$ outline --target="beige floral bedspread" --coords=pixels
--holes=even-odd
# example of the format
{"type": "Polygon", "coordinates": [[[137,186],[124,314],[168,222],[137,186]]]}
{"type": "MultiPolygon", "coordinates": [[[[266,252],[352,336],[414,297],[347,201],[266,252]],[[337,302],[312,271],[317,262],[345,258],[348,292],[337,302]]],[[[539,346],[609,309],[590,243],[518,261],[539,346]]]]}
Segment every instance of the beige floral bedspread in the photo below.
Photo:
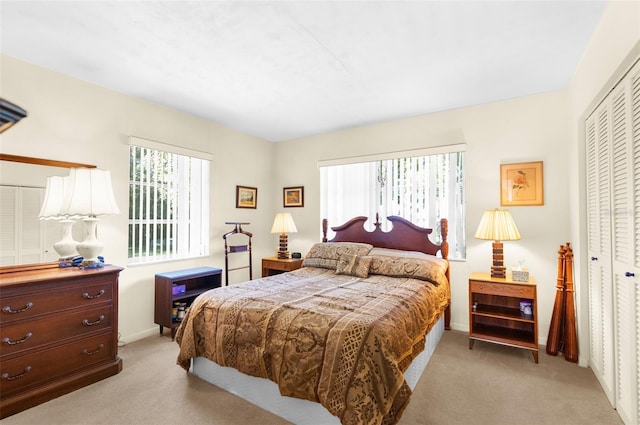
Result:
{"type": "Polygon", "coordinates": [[[347,275],[336,275],[334,270],[305,267],[296,271],[209,291],[193,303],[175,337],[181,348],[177,363],[188,370],[192,357],[205,357],[223,366],[229,366],[249,375],[267,378],[277,383],[282,395],[319,402],[345,425],[366,424],[396,424],[409,400],[411,391],[402,375],[411,362],[424,348],[425,335],[437,321],[449,302],[450,292],[446,279],[437,285],[421,280],[372,275],[365,279],[347,275]]]}

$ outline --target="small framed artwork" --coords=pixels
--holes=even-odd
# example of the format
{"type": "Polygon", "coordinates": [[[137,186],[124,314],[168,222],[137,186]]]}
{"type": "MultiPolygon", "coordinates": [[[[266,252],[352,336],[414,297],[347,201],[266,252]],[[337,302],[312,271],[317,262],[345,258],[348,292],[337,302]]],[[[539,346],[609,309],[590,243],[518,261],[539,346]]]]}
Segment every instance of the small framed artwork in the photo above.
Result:
{"type": "Polygon", "coordinates": [[[257,188],[253,187],[240,186],[236,186],[236,208],[248,208],[257,209],[257,188]]]}
{"type": "Polygon", "coordinates": [[[296,187],[287,187],[283,188],[283,207],[304,207],[304,186],[298,186],[296,187]]]}
{"type": "Polygon", "coordinates": [[[501,206],[539,206],[544,205],[543,190],[543,161],[532,162],[505,164],[500,164],[501,198],[501,206]]]}

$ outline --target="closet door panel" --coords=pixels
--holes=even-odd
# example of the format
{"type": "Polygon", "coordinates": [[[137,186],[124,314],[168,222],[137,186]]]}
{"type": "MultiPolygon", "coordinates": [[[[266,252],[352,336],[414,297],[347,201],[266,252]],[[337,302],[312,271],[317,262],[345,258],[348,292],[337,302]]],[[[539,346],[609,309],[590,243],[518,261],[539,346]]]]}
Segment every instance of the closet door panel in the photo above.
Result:
{"type": "Polygon", "coordinates": [[[638,166],[632,161],[637,152],[637,134],[634,134],[634,120],[638,120],[640,93],[638,82],[640,78],[637,65],[624,80],[609,95],[611,107],[611,135],[612,157],[611,166],[612,244],[612,275],[614,299],[615,360],[616,382],[616,397],[615,406],[624,422],[628,424],[638,424],[639,388],[638,372],[640,363],[638,359],[638,317],[637,286],[634,278],[637,241],[633,239],[639,211],[636,207],[635,170],[638,166]]]}
{"type": "Polygon", "coordinates": [[[589,270],[590,348],[591,353],[590,364],[611,403],[615,402],[613,347],[613,297],[611,281],[611,261],[610,166],[610,143],[611,139],[610,106],[605,101],[587,120],[587,190],[588,212],[588,240],[589,270]]]}

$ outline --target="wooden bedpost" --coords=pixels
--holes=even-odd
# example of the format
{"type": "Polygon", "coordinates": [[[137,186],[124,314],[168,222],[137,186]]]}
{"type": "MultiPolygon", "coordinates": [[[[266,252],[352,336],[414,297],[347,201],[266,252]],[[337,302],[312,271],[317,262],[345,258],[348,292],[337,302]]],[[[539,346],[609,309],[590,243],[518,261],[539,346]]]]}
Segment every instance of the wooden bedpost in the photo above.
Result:
{"type": "Polygon", "coordinates": [[[322,242],[327,242],[327,235],[328,225],[328,221],[325,217],[323,220],[322,218],[322,231],[323,233],[322,242]]]}
{"type": "Polygon", "coordinates": [[[566,360],[574,363],[578,363],[578,351],[576,330],[575,317],[574,295],[573,276],[573,253],[569,243],[567,242],[566,262],[565,299],[565,324],[564,335],[565,339],[563,352],[566,360]]]}
{"type": "MultiPolygon", "coordinates": [[[[448,259],[449,245],[447,240],[448,232],[448,221],[446,218],[442,218],[440,222],[442,239],[441,246],[441,254],[443,259],[448,259]]],[[[445,314],[445,330],[451,330],[451,324],[450,326],[451,318],[451,305],[449,301],[449,305],[446,307],[445,314]]],[[[446,276],[448,281],[451,282],[450,275],[450,267],[448,267],[446,271],[446,276]]]]}
{"type": "Polygon", "coordinates": [[[448,232],[448,221],[446,218],[442,218],[440,223],[441,227],[441,237],[442,235],[441,252],[442,258],[447,259],[448,257],[449,249],[449,245],[447,240],[448,232]]]}
{"type": "Polygon", "coordinates": [[[565,261],[566,247],[562,244],[558,251],[557,278],[555,302],[552,314],[546,347],[546,351],[548,355],[556,356],[561,348],[560,346],[563,339],[562,334],[564,330],[565,278],[566,273],[565,268],[565,261]]]}

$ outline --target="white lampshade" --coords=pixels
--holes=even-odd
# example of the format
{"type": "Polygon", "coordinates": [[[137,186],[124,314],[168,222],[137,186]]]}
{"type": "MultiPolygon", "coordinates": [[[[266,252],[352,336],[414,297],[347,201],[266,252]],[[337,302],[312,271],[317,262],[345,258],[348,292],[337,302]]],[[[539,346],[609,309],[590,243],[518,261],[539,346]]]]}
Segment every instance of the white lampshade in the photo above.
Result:
{"type": "Polygon", "coordinates": [[[62,214],[71,215],[78,215],[86,217],[95,217],[99,215],[104,215],[119,214],[120,212],[116,203],[111,182],[111,172],[95,168],[76,168],[70,170],[70,191],[65,194],[65,198],[61,210],[62,214]]]}
{"type": "Polygon", "coordinates": [[[68,258],[76,253],[76,249],[77,241],[73,240],[72,229],[74,222],[73,218],[79,218],[75,216],[69,217],[61,213],[61,208],[64,201],[65,195],[69,190],[70,178],[68,177],[57,176],[47,177],[46,191],[42,207],[39,214],[39,219],[50,220],[60,220],[62,228],[62,238],[53,245],[54,250],[58,253],[60,259],[68,258]]]}
{"type": "Polygon", "coordinates": [[[290,214],[288,213],[278,213],[275,218],[272,226],[271,233],[277,233],[281,234],[292,233],[298,232],[296,226],[290,214]]]}
{"type": "Polygon", "coordinates": [[[68,177],[56,176],[47,177],[47,180],[44,200],[38,218],[48,220],[64,219],[66,217],[61,212],[61,208],[65,198],[65,192],[68,188],[70,181],[68,177]]]}
{"type": "Polygon", "coordinates": [[[109,171],[98,169],[79,168],[70,170],[70,191],[66,194],[61,210],[61,214],[82,216],[86,227],[86,235],[85,240],[77,245],[77,251],[84,259],[81,266],[88,267],[100,267],[101,263],[98,258],[104,247],[103,243],[97,239],[97,216],[104,215],[119,214],[120,212],[116,203],[111,182],[111,175],[109,171]]]}
{"type": "Polygon", "coordinates": [[[500,210],[496,208],[496,209],[485,211],[475,234],[475,238],[485,240],[505,241],[510,240],[520,240],[521,237],[514,221],[508,210],[500,210]]]}

